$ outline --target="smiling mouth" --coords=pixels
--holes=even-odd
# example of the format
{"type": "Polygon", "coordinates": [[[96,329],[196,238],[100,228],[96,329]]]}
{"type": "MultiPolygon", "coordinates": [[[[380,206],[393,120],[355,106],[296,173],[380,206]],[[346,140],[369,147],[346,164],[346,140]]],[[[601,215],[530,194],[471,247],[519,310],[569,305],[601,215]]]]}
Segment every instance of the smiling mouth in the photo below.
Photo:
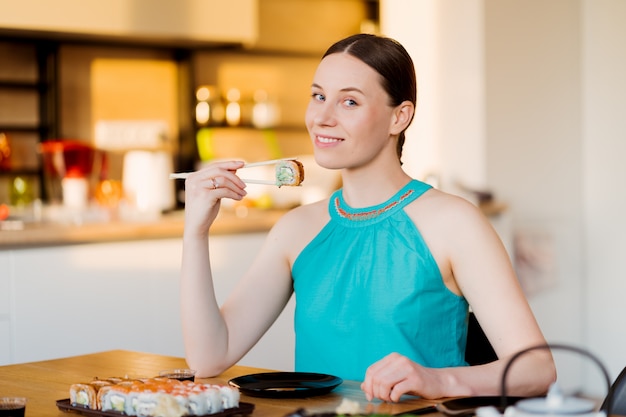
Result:
{"type": "Polygon", "coordinates": [[[335,143],[343,141],[343,139],[330,137],[320,136],[316,136],[317,141],[321,143],[328,144],[335,143]]]}

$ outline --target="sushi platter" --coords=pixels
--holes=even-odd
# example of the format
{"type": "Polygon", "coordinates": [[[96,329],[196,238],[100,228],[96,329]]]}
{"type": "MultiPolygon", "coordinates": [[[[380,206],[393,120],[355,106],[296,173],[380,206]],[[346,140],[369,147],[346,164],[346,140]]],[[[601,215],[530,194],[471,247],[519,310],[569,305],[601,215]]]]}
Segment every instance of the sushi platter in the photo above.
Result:
{"type": "Polygon", "coordinates": [[[69,399],[57,400],[57,407],[61,410],[91,416],[181,417],[185,416],[214,417],[251,414],[255,405],[240,402],[240,393],[238,389],[230,386],[200,383],[187,379],[183,381],[175,379],[162,377],[134,379],[123,377],[113,377],[104,379],[94,378],[90,382],[70,384],[69,399]]]}
{"type": "MultiPolygon", "coordinates": [[[[65,399],[57,400],[56,404],[59,410],[66,412],[77,413],[87,416],[100,417],[116,417],[125,416],[128,415],[122,412],[109,410],[110,411],[94,410],[85,406],[77,405],[72,405],[69,398],[65,399]]],[[[198,417],[226,417],[233,416],[248,415],[252,413],[254,409],[254,404],[244,402],[240,402],[238,407],[227,409],[220,412],[206,415],[198,417]]]]}

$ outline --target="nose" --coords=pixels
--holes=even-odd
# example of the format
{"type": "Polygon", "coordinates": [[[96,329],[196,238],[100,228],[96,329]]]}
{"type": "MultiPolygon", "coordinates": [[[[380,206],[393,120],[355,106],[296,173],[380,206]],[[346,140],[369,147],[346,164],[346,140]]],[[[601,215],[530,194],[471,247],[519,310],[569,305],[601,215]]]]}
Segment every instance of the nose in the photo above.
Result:
{"type": "Polygon", "coordinates": [[[309,105],[308,114],[309,118],[313,124],[320,126],[334,125],[336,122],[335,112],[333,106],[327,102],[317,103],[309,105]]]}

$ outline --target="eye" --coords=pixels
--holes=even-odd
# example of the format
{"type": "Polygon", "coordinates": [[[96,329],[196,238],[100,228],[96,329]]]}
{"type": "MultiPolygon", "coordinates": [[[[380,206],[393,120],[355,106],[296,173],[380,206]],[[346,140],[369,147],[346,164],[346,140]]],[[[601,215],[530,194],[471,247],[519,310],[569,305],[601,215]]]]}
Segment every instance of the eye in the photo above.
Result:
{"type": "Polygon", "coordinates": [[[357,102],[355,100],[351,99],[345,99],[344,102],[345,105],[349,107],[353,107],[357,105],[357,102]]]}
{"type": "Polygon", "coordinates": [[[325,96],[323,94],[319,93],[312,93],[311,97],[312,97],[313,100],[318,101],[325,101],[325,96]]]}

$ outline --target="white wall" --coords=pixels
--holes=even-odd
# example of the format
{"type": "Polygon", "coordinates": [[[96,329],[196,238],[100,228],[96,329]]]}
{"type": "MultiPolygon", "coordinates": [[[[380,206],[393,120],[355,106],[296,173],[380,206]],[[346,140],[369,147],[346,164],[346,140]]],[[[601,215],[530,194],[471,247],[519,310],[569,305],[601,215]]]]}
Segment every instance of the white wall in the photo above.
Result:
{"type": "Polygon", "coordinates": [[[417,178],[423,179],[431,175],[437,175],[441,188],[455,188],[454,183],[461,180],[467,185],[480,189],[486,185],[486,171],[484,145],[484,80],[482,3],[476,0],[460,2],[452,0],[381,0],[381,26],[385,34],[401,41],[414,60],[418,82],[418,104],[415,118],[408,131],[403,156],[407,172],[417,178]]]}
{"type": "MultiPolygon", "coordinates": [[[[485,6],[487,148],[487,171],[490,185],[511,207],[514,228],[518,236],[522,233],[532,239],[546,239],[555,267],[550,277],[554,283],[542,291],[529,295],[529,300],[548,342],[584,345],[584,307],[583,291],[584,281],[582,169],[582,149],[580,9],[578,1],[564,0],[546,1],[486,1],[485,6]]],[[[576,361],[559,366],[560,380],[582,380],[582,370],[576,361]]]]}
{"type": "Polygon", "coordinates": [[[626,153],[626,49],[623,44],[626,39],[626,3],[622,0],[582,0],[583,23],[583,104],[583,182],[585,245],[585,294],[587,318],[585,322],[586,342],[590,348],[604,359],[614,375],[626,365],[626,331],[622,325],[626,312],[626,303],[622,297],[626,292],[626,274],[623,260],[626,253],[626,193],[624,185],[626,178],[626,165],[623,160],[626,153]]]}
{"type": "MultiPolygon", "coordinates": [[[[626,169],[620,160],[626,149],[626,76],[626,49],[622,48],[626,33],[626,3],[621,0],[473,0],[460,3],[453,0],[385,0],[381,1],[382,32],[401,41],[415,58],[421,86],[417,123],[407,139],[412,154],[409,169],[413,174],[437,170],[448,183],[458,175],[469,184],[486,185],[510,205],[514,230],[542,240],[553,264],[549,274],[555,284],[529,296],[531,305],[549,342],[574,344],[589,349],[605,362],[613,378],[626,364],[626,334],[610,326],[626,314],[626,304],[619,299],[626,289],[621,276],[625,229],[626,195],[620,183],[626,178],[626,169]],[[415,146],[414,142],[428,141],[428,145],[415,146]]],[[[561,377],[576,375],[587,387],[602,393],[603,386],[597,383],[597,374],[575,364],[561,373],[561,377]]]]}

